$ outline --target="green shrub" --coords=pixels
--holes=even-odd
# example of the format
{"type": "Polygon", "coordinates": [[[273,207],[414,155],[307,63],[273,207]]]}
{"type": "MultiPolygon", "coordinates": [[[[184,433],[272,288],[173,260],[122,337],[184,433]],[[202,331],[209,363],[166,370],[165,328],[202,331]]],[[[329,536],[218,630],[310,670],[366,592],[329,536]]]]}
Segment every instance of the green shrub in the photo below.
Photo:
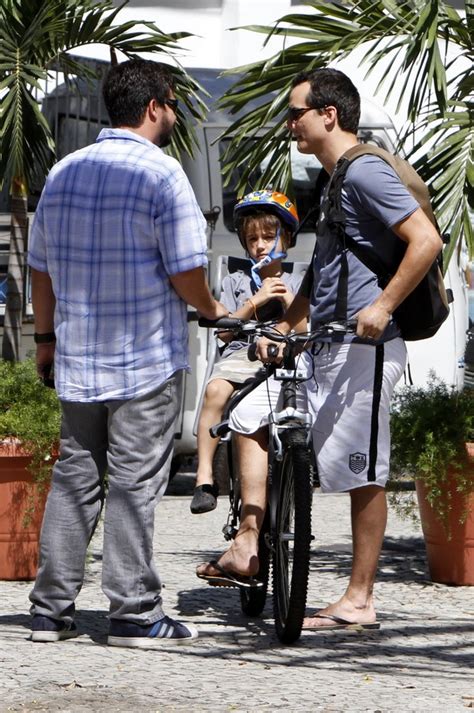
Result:
{"type": "Polygon", "coordinates": [[[55,391],[45,387],[37,377],[35,364],[32,358],[18,363],[0,360],[0,439],[12,437],[18,439],[24,448],[32,457],[31,469],[37,482],[44,483],[49,480],[53,463],[52,455],[59,445],[60,419],[60,407],[55,391]]]}
{"type": "Polygon", "coordinates": [[[403,475],[410,475],[422,482],[427,489],[427,498],[441,521],[446,525],[451,503],[448,488],[448,471],[455,474],[457,491],[464,495],[474,492],[474,468],[468,461],[465,443],[474,441],[474,397],[473,390],[467,389],[460,391],[450,388],[432,373],[426,388],[407,386],[395,394],[391,422],[392,446],[391,468],[394,472],[403,475]]]}

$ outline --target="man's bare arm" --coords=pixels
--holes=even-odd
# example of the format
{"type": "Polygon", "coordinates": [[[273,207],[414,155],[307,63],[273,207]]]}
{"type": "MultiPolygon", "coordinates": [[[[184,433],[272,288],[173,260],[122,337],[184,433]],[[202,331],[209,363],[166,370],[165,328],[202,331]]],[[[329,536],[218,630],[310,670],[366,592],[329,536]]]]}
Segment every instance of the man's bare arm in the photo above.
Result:
{"type": "Polygon", "coordinates": [[[215,319],[228,316],[229,312],[227,308],[219,302],[214,299],[211,293],[207,282],[205,270],[201,267],[170,276],[170,281],[174,289],[182,300],[193,307],[204,317],[208,319],[215,319]]]}
{"type": "Polygon", "coordinates": [[[308,318],[310,301],[304,296],[297,293],[293,301],[286,312],[282,321],[277,324],[276,327],[279,331],[285,334],[289,333],[291,330],[296,329],[297,331],[301,328],[305,328],[305,322],[308,318]]]}
{"type": "MultiPolygon", "coordinates": [[[[54,313],[56,300],[53,292],[51,279],[48,273],[41,272],[33,268],[31,269],[32,289],[32,301],[34,316],[35,332],[39,334],[46,334],[54,332],[54,313]]],[[[54,360],[55,345],[54,341],[47,343],[36,344],[36,362],[38,375],[43,378],[49,371],[54,360]]]]}
{"type": "MultiPolygon", "coordinates": [[[[274,326],[283,334],[287,334],[294,329],[298,330],[306,328],[306,320],[308,316],[310,303],[309,299],[298,292],[284,316],[283,320],[274,326]]],[[[280,343],[279,353],[278,357],[272,358],[268,358],[268,345],[272,344],[271,340],[264,338],[258,340],[256,353],[258,358],[263,362],[280,360],[284,345],[280,343]]]]}
{"type": "Polygon", "coordinates": [[[442,248],[443,243],[437,231],[420,207],[407,218],[391,228],[394,233],[407,244],[406,252],[397,271],[389,283],[374,303],[360,311],[357,316],[357,334],[361,337],[376,339],[380,337],[387,325],[394,311],[418,284],[427,272],[442,248]]]}
{"type": "Polygon", "coordinates": [[[35,331],[40,334],[54,332],[54,321],[55,297],[53,292],[51,279],[48,273],[41,272],[33,268],[31,269],[32,287],[32,300],[35,323],[35,331]]]}

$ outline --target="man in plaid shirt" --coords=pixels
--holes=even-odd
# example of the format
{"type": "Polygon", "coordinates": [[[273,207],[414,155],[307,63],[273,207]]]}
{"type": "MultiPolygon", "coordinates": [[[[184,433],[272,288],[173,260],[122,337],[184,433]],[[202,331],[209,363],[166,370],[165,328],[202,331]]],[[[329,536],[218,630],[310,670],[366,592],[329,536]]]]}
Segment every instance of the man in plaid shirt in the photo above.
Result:
{"type": "Polygon", "coordinates": [[[163,615],[160,578],[153,561],[153,526],[155,506],[166,488],[184,369],[188,369],[187,348],[187,303],[211,320],[228,314],[226,309],[212,298],[205,278],[206,256],[205,222],[189,183],[180,165],[160,149],[169,143],[177,111],[173,77],[166,65],[144,60],[130,60],[111,69],[104,85],[104,98],[113,128],[101,130],[96,143],[66,157],[51,170],[36,212],[30,241],[29,262],[31,268],[38,374],[45,378],[54,362],[55,384],[62,407],[61,456],[55,467],[42,530],[39,570],[31,597],[32,601],[32,641],[56,641],[78,636],[74,620],[74,601],[82,586],[86,551],[105,499],[104,478],[107,469],[107,495],[104,520],[103,589],[110,601],[110,628],[108,642],[112,645],[149,647],[196,638],[196,630],[163,615]]]}

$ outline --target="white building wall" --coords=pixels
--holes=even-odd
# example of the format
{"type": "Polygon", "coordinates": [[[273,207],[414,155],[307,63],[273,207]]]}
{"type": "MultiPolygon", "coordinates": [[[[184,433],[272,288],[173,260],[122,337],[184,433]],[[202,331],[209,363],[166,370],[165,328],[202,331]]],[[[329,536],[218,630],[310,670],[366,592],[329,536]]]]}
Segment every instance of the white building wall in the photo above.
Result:
{"type": "MultiPolygon", "coordinates": [[[[265,35],[243,31],[230,32],[229,28],[253,24],[270,25],[285,14],[302,10],[304,6],[292,5],[290,0],[203,0],[199,2],[188,0],[174,0],[174,2],[148,3],[144,0],[130,0],[129,4],[119,13],[117,20],[121,22],[144,20],[155,23],[163,32],[189,32],[196,36],[182,41],[182,45],[187,51],[179,58],[185,66],[225,68],[234,67],[267,57],[282,48],[282,41],[278,39],[274,40],[263,49],[265,35]]],[[[80,49],[74,53],[107,59],[108,55],[106,49],[98,47],[80,49]]]]}
{"type": "MultiPolygon", "coordinates": [[[[231,28],[253,25],[269,26],[285,15],[292,13],[311,13],[309,6],[292,4],[290,0],[172,0],[157,3],[145,0],[130,0],[129,4],[119,13],[117,20],[121,22],[144,20],[155,23],[163,32],[189,32],[195,36],[180,41],[184,51],[177,58],[186,67],[209,67],[225,69],[244,65],[270,57],[283,48],[298,41],[294,39],[274,38],[264,46],[265,34],[242,30],[231,30],[231,28]]],[[[357,66],[363,58],[363,52],[359,52],[337,66],[348,74],[357,86],[363,96],[373,97],[377,83],[383,70],[372,75],[369,80],[364,80],[366,70],[357,66]]],[[[108,50],[100,45],[77,49],[73,53],[103,59],[109,59],[108,50]]],[[[403,123],[402,114],[397,117],[395,101],[388,101],[385,107],[399,131],[403,123]]],[[[379,106],[383,105],[382,99],[376,100],[379,106]]]]}

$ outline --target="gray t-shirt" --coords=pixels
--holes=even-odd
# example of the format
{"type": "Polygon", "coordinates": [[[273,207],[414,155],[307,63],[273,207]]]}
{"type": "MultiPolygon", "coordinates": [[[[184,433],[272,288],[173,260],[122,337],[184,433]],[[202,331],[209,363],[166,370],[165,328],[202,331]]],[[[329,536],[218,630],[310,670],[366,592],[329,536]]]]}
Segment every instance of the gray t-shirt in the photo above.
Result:
{"type": "MultiPolygon", "coordinates": [[[[222,288],[220,300],[231,313],[236,311],[244,305],[245,301],[258,291],[251,280],[251,276],[242,270],[238,270],[225,276],[222,282],[222,288]]],[[[281,301],[277,299],[273,299],[257,310],[257,316],[261,321],[278,320],[283,316],[284,310],[281,301]]],[[[299,272],[298,274],[283,272],[281,278],[291,293],[296,296],[302,280],[302,274],[299,272]]],[[[224,352],[226,354],[244,347],[247,348],[248,344],[244,342],[233,341],[226,345],[224,352]]]]}
{"type": "MultiPolygon", "coordinates": [[[[362,245],[372,248],[385,263],[391,264],[400,246],[400,240],[390,228],[412,214],[419,206],[415,200],[390,166],[378,157],[367,155],[359,158],[350,164],[343,184],[342,197],[342,207],[346,217],[346,233],[362,245]]],[[[341,249],[338,241],[328,231],[326,216],[327,205],[323,196],[321,215],[318,227],[316,252],[313,264],[314,279],[311,300],[311,324],[313,329],[318,323],[334,320],[341,263],[341,249]]],[[[347,315],[349,319],[363,308],[373,303],[381,291],[375,275],[357,259],[350,249],[347,254],[349,274],[348,278],[347,315]]],[[[380,341],[386,341],[400,334],[395,322],[390,322],[380,341]]]]}

